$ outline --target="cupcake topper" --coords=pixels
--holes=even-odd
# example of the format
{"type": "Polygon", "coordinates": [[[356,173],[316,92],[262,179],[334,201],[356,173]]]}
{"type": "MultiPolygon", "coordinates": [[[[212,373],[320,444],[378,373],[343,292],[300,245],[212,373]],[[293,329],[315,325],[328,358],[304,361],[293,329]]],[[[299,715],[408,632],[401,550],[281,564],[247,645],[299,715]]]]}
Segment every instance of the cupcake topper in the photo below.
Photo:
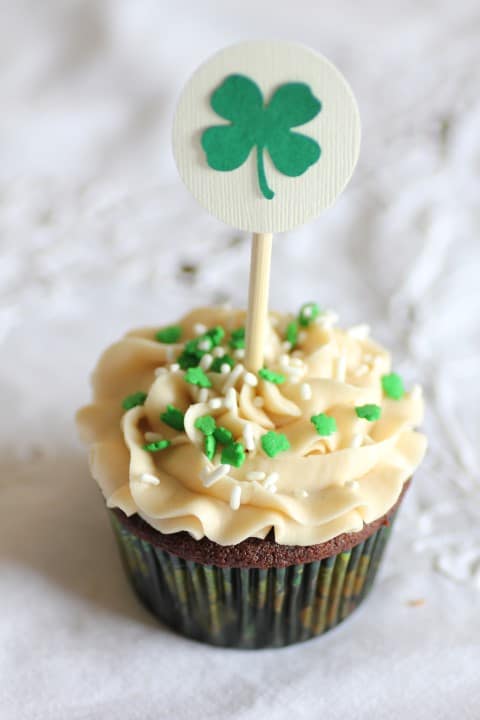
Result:
{"type": "Polygon", "coordinates": [[[331,205],[350,179],[358,157],[360,138],[360,122],[357,106],[351,90],[338,70],[322,56],[302,46],[288,43],[255,41],[229,47],[216,54],[200,67],[188,82],[180,98],[174,122],[173,149],[179,172],[194,196],[209,212],[230,225],[253,233],[246,335],[246,366],[256,372],[263,364],[263,350],[267,313],[272,233],[289,230],[309,220],[331,205]]]}

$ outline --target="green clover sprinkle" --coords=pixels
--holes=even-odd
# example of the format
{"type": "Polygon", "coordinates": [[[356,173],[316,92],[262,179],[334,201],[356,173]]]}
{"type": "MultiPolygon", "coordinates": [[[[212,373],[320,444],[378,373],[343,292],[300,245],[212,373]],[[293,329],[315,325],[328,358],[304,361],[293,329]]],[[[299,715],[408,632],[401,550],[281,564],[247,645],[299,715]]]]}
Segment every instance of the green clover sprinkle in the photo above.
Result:
{"type": "Polygon", "coordinates": [[[126,410],[130,410],[134,407],[143,405],[145,402],[147,397],[147,393],[140,391],[138,391],[124,398],[122,402],[122,408],[126,410]]]}
{"type": "Polygon", "coordinates": [[[175,325],[160,329],[155,335],[155,339],[159,342],[168,344],[172,344],[178,342],[182,335],[182,327],[175,325]]]}
{"type": "Polygon", "coordinates": [[[318,304],[313,302],[303,304],[299,312],[298,321],[301,326],[306,327],[310,325],[318,316],[320,312],[320,308],[318,304]]]}
{"type": "Polygon", "coordinates": [[[294,321],[288,324],[286,328],[285,337],[286,341],[288,341],[293,347],[297,344],[298,340],[298,322],[294,321]]]}
{"type": "Polygon", "coordinates": [[[279,453],[290,449],[290,444],[286,435],[272,431],[269,431],[261,437],[261,442],[262,448],[267,455],[272,458],[276,456],[279,453]]]}
{"type": "Polygon", "coordinates": [[[276,384],[280,384],[284,383],[286,379],[284,375],[280,373],[275,372],[266,368],[263,368],[258,371],[258,375],[263,379],[269,382],[276,384]]]}
{"type": "Polygon", "coordinates": [[[216,326],[208,330],[205,334],[207,336],[211,339],[214,348],[215,347],[219,346],[225,335],[225,330],[220,326],[216,326]]]}
{"type": "Polygon", "coordinates": [[[197,429],[201,431],[205,435],[211,435],[214,433],[216,426],[216,422],[214,418],[210,415],[206,415],[196,419],[194,425],[197,429]]]}
{"type": "Polygon", "coordinates": [[[235,364],[235,362],[233,358],[227,354],[223,355],[225,356],[215,358],[210,366],[209,371],[218,373],[221,372],[221,365],[228,364],[232,369],[235,364]]]}
{"type": "Polygon", "coordinates": [[[391,398],[397,400],[401,399],[405,393],[403,381],[399,375],[395,373],[391,373],[382,376],[381,381],[383,390],[386,395],[391,398]]]}
{"type": "Polygon", "coordinates": [[[222,426],[220,426],[215,429],[213,434],[215,438],[218,443],[223,445],[227,445],[233,442],[233,433],[228,429],[222,426]]]}
{"type": "Polygon", "coordinates": [[[167,404],[166,411],[160,414],[160,418],[164,423],[178,431],[184,431],[184,414],[181,410],[170,404],[167,404]]]}
{"type": "Polygon", "coordinates": [[[337,431],[337,426],[336,422],[334,418],[323,413],[311,416],[310,420],[314,426],[318,434],[322,436],[328,436],[332,434],[337,431]]]}
{"type": "Polygon", "coordinates": [[[172,443],[168,440],[161,440],[149,443],[148,443],[143,446],[143,449],[149,452],[154,452],[161,451],[169,447],[172,443]]]}
{"type": "Polygon", "coordinates": [[[242,466],[245,460],[246,455],[244,446],[240,442],[236,442],[228,445],[223,448],[221,456],[221,464],[228,464],[237,468],[242,466]]]}
{"type": "Polygon", "coordinates": [[[381,416],[381,407],[375,404],[366,404],[361,406],[357,406],[355,409],[356,414],[359,418],[368,420],[370,422],[378,420],[381,416]]]}
{"type": "Polygon", "coordinates": [[[209,434],[204,436],[204,446],[205,454],[209,460],[213,460],[216,450],[216,440],[213,434],[209,434]]]}
{"type": "Polygon", "coordinates": [[[203,388],[208,388],[212,387],[211,381],[200,367],[189,367],[186,372],[184,378],[187,383],[203,388]]]}
{"type": "Polygon", "coordinates": [[[263,196],[269,200],[275,197],[267,182],[264,163],[264,151],[268,151],[273,164],[279,172],[289,177],[298,177],[320,159],[321,148],[316,141],[300,133],[292,132],[291,128],[303,125],[317,116],[321,109],[321,104],[307,84],[299,82],[286,83],[277,88],[266,106],[258,84],[246,76],[234,74],[228,76],[219,87],[215,89],[210,98],[210,104],[215,113],[231,123],[207,128],[202,135],[201,144],[206,156],[207,163],[212,169],[224,172],[235,170],[245,163],[254,147],[256,152],[258,183],[263,196]]]}
{"type": "Polygon", "coordinates": [[[201,357],[196,353],[188,352],[184,350],[177,358],[177,362],[182,370],[186,370],[189,368],[193,368],[197,367],[200,361],[201,357]]]}
{"type": "Polygon", "coordinates": [[[245,348],[245,327],[241,327],[232,331],[231,336],[231,340],[230,338],[229,344],[232,349],[241,349],[245,348]]]}

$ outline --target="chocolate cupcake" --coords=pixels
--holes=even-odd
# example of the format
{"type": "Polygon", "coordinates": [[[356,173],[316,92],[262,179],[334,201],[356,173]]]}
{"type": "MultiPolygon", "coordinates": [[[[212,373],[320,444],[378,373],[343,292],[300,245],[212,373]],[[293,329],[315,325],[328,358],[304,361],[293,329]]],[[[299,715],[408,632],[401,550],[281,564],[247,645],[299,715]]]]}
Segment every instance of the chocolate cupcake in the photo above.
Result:
{"type": "Polygon", "coordinates": [[[94,402],[77,413],[82,438],[91,446],[91,470],[105,497],[126,570],[139,597],[157,617],[184,634],[217,645],[250,648],[283,646],[316,636],[338,624],[356,608],[371,587],[399,504],[414,471],[425,453],[426,440],[415,428],[422,419],[423,403],[420,388],[405,392],[401,378],[391,371],[389,354],[370,339],[366,325],[342,331],[335,327],[336,315],[307,302],[296,317],[271,313],[265,348],[265,367],[255,375],[243,368],[245,313],[215,308],[197,309],[174,326],[136,330],[104,352],[93,377],[94,402]]]}

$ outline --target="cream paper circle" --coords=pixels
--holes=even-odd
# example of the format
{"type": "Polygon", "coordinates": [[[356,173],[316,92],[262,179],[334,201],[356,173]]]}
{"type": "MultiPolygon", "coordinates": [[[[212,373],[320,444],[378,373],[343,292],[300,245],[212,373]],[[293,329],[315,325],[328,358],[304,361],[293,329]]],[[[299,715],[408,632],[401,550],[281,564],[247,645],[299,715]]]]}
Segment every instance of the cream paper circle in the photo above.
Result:
{"type": "Polygon", "coordinates": [[[259,233],[287,231],[315,217],[332,204],[350,179],[358,158],[360,143],[360,121],[358,109],[353,93],[342,75],[326,58],[303,46],[291,43],[253,41],[225,48],[201,65],[186,84],[178,104],[173,125],[173,150],[179,172],[184,182],[198,202],[214,216],[238,229],[259,233]],[[266,177],[276,196],[270,200],[263,197],[258,185],[254,147],[244,164],[235,170],[223,172],[210,168],[201,145],[201,137],[206,128],[217,125],[229,125],[210,106],[211,95],[230,74],[246,75],[260,87],[266,105],[278,86],[290,82],[305,82],[322,105],[321,111],[312,121],[292,129],[316,140],[321,148],[320,159],[298,177],[289,177],[277,171],[266,148],[264,154],[266,177]]]}

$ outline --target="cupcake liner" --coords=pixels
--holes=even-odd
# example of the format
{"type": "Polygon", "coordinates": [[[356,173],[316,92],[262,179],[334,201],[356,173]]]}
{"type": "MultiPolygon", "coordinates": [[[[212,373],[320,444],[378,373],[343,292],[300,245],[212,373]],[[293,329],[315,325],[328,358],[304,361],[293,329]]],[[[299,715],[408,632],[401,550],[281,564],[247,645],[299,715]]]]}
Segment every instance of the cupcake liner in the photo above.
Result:
{"type": "Polygon", "coordinates": [[[383,525],[364,541],[348,550],[322,560],[280,568],[223,568],[185,560],[138,537],[125,526],[114,512],[109,512],[128,578],[142,603],[159,619],[181,634],[213,645],[248,649],[281,647],[306,640],[322,634],[346,619],[361,602],[372,586],[396,513],[390,516],[388,525],[383,525]]]}

